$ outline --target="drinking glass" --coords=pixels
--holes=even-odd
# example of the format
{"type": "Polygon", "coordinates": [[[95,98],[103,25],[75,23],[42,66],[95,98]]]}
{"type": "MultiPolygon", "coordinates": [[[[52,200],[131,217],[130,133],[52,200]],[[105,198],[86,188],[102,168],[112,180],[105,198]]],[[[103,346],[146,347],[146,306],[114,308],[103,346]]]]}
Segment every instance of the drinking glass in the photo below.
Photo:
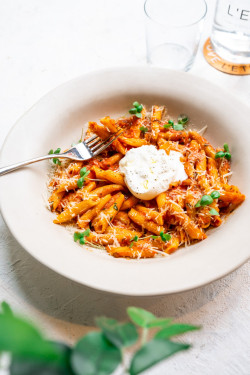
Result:
{"type": "Polygon", "coordinates": [[[243,64],[244,63],[250,63],[250,0],[217,0],[215,13],[211,37],[212,46],[217,54],[224,59],[230,62],[243,64]]]}
{"type": "Polygon", "coordinates": [[[188,71],[192,65],[198,49],[203,23],[207,10],[206,0],[146,0],[144,6],[146,21],[146,31],[147,59],[148,63],[159,66],[180,70],[188,71]]]}

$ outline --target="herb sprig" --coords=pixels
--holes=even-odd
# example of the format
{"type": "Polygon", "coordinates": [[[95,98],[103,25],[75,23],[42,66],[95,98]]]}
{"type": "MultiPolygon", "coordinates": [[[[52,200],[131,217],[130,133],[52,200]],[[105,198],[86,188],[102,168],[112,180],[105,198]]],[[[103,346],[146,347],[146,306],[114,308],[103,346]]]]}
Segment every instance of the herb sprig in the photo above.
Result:
{"type": "Polygon", "coordinates": [[[224,151],[218,151],[215,155],[215,159],[221,158],[225,157],[227,160],[231,160],[231,153],[230,153],[228,144],[224,143],[226,144],[223,145],[224,151]]]}
{"type": "Polygon", "coordinates": [[[82,245],[85,244],[85,237],[88,237],[90,234],[90,229],[88,229],[83,232],[75,232],[73,236],[75,242],[80,241],[78,242],[82,245]]]}
{"type": "Polygon", "coordinates": [[[173,120],[169,120],[168,123],[164,124],[164,128],[167,129],[171,127],[175,130],[179,131],[184,130],[185,127],[189,120],[188,116],[183,114],[180,114],[178,118],[178,122],[176,125],[173,120]]]}
{"type": "MultiPolygon", "coordinates": [[[[198,208],[202,206],[207,206],[213,203],[214,199],[218,199],[220,197],[220,193],[218,191],[214,191],[209,195],[203,195],[201,199],[195,204],[195,207],[198,208]]],[[[218,216],[219,214],[213,207],[209,212],[211,216],[218,216]]]]}
{"type": "MultiPolygon", "coordinates": [[[[61,148],[57,148],[54,152],[52,148],[48,153],[48,155],[57,154],[59,154],[61,152],[61,148]]],[[[53,159],[53,163],[57,165],[61,165],[61,161],[57,158],[53,158],[52,161],[53,159]]]]}
{"type": "Polygon", "coordinates": [[[82,176],[78,179],[77,184],[77,186],[80,188],[82,188],[85,182],[85,179],[90,172],[90,171],[85,168],[87,167],[83,167],[80,171],[80,176],[82,176]]]}
{"type": "Polygon", "coordinates": [[[139,238],[136,234],[130,241],[131,241],[130,245],[129,246],[131,249],[133,246],[135,241],[136,242],[137,242],[139,238]]]}
{"type": "Polygon", "coordinates": [[[99,375],[111,375],[119,366],[123,366],[123,372],[132,375],[140,374],[156,364],[180,351],[189,349],[191,345],[187,343],[172,341],[172,337],[192,331],[200,329],[200,326],[180,323],[173,323],[173,318],[159,318],[150,312],[146,310],[132,306],[127,308],[127,314],[130,320],[122,323],[114,319],[107,318],[103,316],[96,318],[95,322],[99,329],[88,333],[72,346],[67,345],[54,341],[48,341],[37,327],[25,319],[15,315],[7,303],[3,301],[0,313],[0,352],[8,353],[10,358],[10,364],[7,369],[8,373],[19,375],[49,374],[66,375],[88,375],[92,374],[99,375]],[[128,368],[124,368],[123,354],[126,348],[136,347],[129,357],[128,368]],[[147,338],[152,330],[152,340],[147,338]]]}
{"type": "Polygon", "coordinates": [[[143,117],[142,116],[142,113],[141,113],[143,109],[143,105],[136,101],[133,104],[133,109],[132,107],[129,111],[129,113],[134,115],[139,118],[143,117]]]}
{"type": "Polygon", "coordinates": [[[172,236],[168,233],[164,233],[162,230],[160,233],[160,236],[158,236],[152,235],[151,238],[154,239],[158,239],[160,237],[163,242],[167,242],[170,241],[171,237],[172,236]]]}
{"type": "Polygon", "coordinates": [[[140,126],[140,131],[145,134],[145,133],[149,131],[150,130],[146,127],[142,126],[141,128],[140,126]]]}

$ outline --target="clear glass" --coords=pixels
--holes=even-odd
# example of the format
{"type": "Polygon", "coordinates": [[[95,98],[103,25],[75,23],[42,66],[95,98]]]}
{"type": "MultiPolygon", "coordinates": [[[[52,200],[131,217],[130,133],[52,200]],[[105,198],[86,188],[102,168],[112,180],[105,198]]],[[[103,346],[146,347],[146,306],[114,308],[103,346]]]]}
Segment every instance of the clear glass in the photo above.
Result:
{"type": "Polygon", "coordinates": [[[146,21],[146,33],[147,55],[147,60],[149,64],[180,70],[188,71],[192,65],[198,49],[203,23],[207,10],[207,6],[205,0],[146,0],[144,6],[146,21]]]}
{"type": "Polygon", "coordinates": [[[230,62],[246,64],[250,63],[250,0],[217,0],[216,8],[211,36],[211,41],[214,49],[217,54],[224,59],[230,62]]]}

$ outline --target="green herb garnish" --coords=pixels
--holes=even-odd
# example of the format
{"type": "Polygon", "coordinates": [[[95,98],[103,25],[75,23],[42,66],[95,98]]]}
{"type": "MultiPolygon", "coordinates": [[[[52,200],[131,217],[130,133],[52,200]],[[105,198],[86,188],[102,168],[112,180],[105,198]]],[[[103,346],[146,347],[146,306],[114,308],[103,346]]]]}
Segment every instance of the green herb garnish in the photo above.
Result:
{"type": "Polygon", "coordinates": [[[169,120],[168,123],[163,125],[165,129],[167,129],[171,127],[175,130],[180,131],[184,130],[185,125],[189,120],[187,116],[185,115],[180,115],[178,118],[178,123],[176,124],[175,125],[173,120],[169,120]]]}
{"type": "Polygon", "coordinates": [[[160,237],[158,236],[152,235],[151,238],[154,239],[158,239],[160,237]]]}
{"type": "Polygon", "coordinates": [[[183,124],[183,125],[187,123],[189,120],[188,116],[184,114],[180,114],[180,116],[178,118],[178,124],[183,124]]]}
{"type": "Polygon", "coordinates": [[[83,167],[80,171],[80,176],[82,176],[78,179],[77,184],[77,186],[80,188],[82,188],[85,182],[85,179],[90,172],[90,171],[85,168],[87,167],[83,167]]]}
{"type": "Polygon", "coordinates": [[[178,123],[179,124],[175,124],[172,126],[174,130],[175,130],[179,131],[184,130],[184,126],[183,125],[178,123]]]}
{"type": "Polygon", "coordinates": [[[171,235],[167,233],[163,233],[163,231],[160,232],[160,236],[162,240],[162,241],[166,242],[170,240],[171,239],[171,235]]]}
{"type": "Polygon", "coordinates": [[[141,111],[142,113],[143,107],[141,104],[135,108],[138,110],[136,111],[140,113],[141,111]]]}
{"type": "Polygon", "coordinates": [[[218,199],[220,197],[220,193],[218,191],[214,191],[209,195],[214,199],[218,199]]]}
{"type": "Polygon", "coordinates": [[[170,128],[172,125],[172,124],[167,123],[169,124],[164,124],[163,128],[164,127],[166,129],[170,128]]]}
{"type": "MultiPolygon", "coordinates": [[[[197,208],[201,206],[204,206],[209,205],[214,202],[213,201],[214,199],[218,199],[220,197],[220,193],[218,191],[214,191],[209,195],[203,195],[201,199],[195,204],[196,209],[197,208]]],[[[217,212],[216,209],[215,211],[217,212]]]]}
{"type": "MultiPolygon", "coordinates": [[[[61,148],[57,148],[54,152],[52,148],[48,153],[49,155],[54,154],[59,154],[61,152],[61,148]]],[[[61,163],[59,159],[58,158],[54,158],[52,159],[54,164],[61,165],[61,163]]]]}
{"type": "Polygon", "coordinates": [[[129,110],[129,113],[132,114],[136,114],[137,113],[137,109],[135,108],[133,108],[129,110]]]}
{"type": "Polygon", "coordinates": [[[130,240],[131,242],[129,246],[131,249],[132,247],[135,241],[136,242],[137,242],[139,238],[137,235],[135,236],[130,240]]]}
{"type": "Polygon", "coordinates": [[[224,151],[218,151],[215,155],[215,159],[219,158],[223,158],[224,156],[227,160],[231,160],[231,153],[230,153],[228,144],[224,144],[224,151]]]}
{"type": "Polygon", "coordinates": [[[145,134],[147,132],[148,132],[149,129],[146,127],[142,126],[141,128],[140,126],[140,131],[145,134]]]}
{"type": "Polygon", "coordinates": [[[114,209],[118,211],[117,203],[115,201],[114,205],[114,209]]]}
{"type": "Polygon", "coordinates": [[[209,195],[203,195],[201,199],[196,203],[195,207],[197,207],[209,205],[213,202],[213,198],[209,195]]]}
{"type": "Polygon", "coordinates": [[[209,212],[211,216],[217,216],[220,214],[216,211],[218,210],[215,210],[213,207],[209,212]]]}
{"type": "Polygon", "coordinates": [[[82,245],[85,244],[85,237],[88,237],[90,233],[90,230],[88,229],[83,232],[75,232],[73,237],[75,242],[77,242],[79,239],[79,243],[82,245]]]}
{"type": "Polygon", "coordinates": [[[142,114],[141,113],[143,109],[143,105],[136,101],[133,104],[134,107],[129,110],[129,113],[134,115],[139,118],[143,117],[142,116],[142,114]]]}

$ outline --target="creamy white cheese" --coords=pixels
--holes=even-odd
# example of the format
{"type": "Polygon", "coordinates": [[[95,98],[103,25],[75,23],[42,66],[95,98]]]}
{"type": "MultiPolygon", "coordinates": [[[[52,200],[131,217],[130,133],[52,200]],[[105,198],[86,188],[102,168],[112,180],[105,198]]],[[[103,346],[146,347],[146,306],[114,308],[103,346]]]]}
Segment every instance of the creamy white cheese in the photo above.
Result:
{"type": "Polygon", "coordinates": [[[172,150],[168,156],[164,150],[158,150],[154,145],[147,145],[129,150],[124,157],[120,160],[119,165],[120,172],[124,175],[124,179],[127,186],[131,193],[138,198],[145,200],[150,200],[152,199],[169,188],[170,183],[184,180],[188,177],[185,172],[184,166],[180,160],[181,153],[172,150]]]}

